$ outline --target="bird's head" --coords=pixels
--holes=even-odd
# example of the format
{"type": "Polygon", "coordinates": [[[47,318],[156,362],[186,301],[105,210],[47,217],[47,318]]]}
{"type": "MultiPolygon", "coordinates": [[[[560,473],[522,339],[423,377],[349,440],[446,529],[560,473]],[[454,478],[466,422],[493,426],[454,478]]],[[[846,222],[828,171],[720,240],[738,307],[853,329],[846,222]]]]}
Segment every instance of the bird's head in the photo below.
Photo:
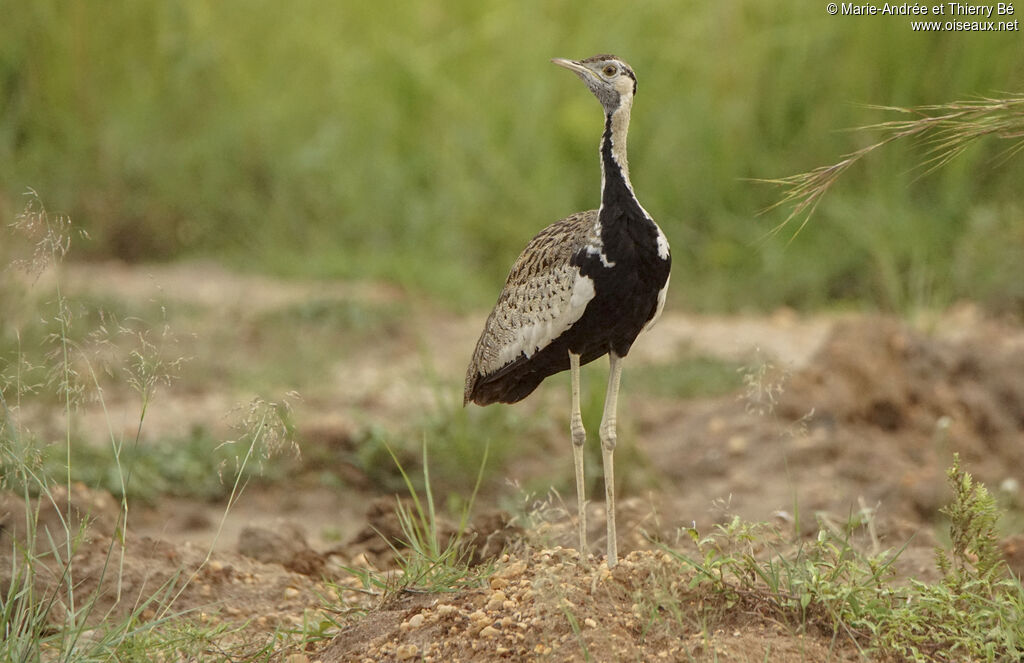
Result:
{"type": "Polygon", "coordinates": [[[630,66],[622,60],[613,55],[601,54],[581,60],[553,59],[552,62],[577,74],[599,100],[607,113],[611,114],[624,105],[630,105],[636,92],[636,77],[630,66]]]}

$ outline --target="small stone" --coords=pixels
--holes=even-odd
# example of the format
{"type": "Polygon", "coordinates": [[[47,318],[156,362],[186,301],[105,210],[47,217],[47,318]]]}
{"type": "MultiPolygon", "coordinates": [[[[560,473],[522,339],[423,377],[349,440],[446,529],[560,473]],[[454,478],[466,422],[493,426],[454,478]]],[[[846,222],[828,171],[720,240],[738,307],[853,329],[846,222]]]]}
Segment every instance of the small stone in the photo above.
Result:
{"type": "Polygon", "coordinates": [[[498,578],[507,580],[511,580],[522,576],[526,569],[526,563],[522,561],[517,561],[497,571],[492,578],[498,578]]]}
{"type": "Polygon", "coordinates": [[[735,456],[745,453],[749,445],[748,437],[736,434],[728,438],[726,446],[729,454],[735,456]]]}
{"type": "Polygon", "coordinates": [[[489,619],[485,613],[481,610],[477,610],[468,616],[469,619],[472,623],[477,624],[488,621],[489,619]]]}
{"type": "Polygon", "coordinates": [[[490,587],[494,590],[500,590],[506,588],[510,583],[508,579],[495,576],[492,576],[489,581],[490,587]]]}
{"type": "Polygon", "coordinates": [[[485,607],[486,610],[491,610],[491,611],[500,609],[507,598],[503,591],[498,590],[498,591],[493,592],[485,607]]]}
{"type": "Polygon", "coordinates": [[[418,613],[410,618],[408,622],[409,627],[413,629],[419,628],[424,622],[425,618],[422,613],[418,613]]]}
{"type": "Polygon", "coordinates": [[[400,660],[407,660],[414,657],[418,654],[418,647],[413,644],[398,645],[395,653],[397,658],[400,660]]]}
{"type": "Polygon", "coordinates": [[[596,628],[597,624],[595,620],[589,617],[584,620],[584,624],[588,627],[591,628],[596,628]]]}
{"type": "Polygon", "coordinates": [[[488,626],[484,627],[480,632],[480,637],[492,638],[500,635],[500,631],[489,624],[488,626]]]}
{"type": "Polygon", "coordinates": [[[707,424],[707,430],[712,433],[716,433],[724,430],[728,423],[726,419],[719,416],[715,416],[710,419],[707,424]]]}
{"type": "Polygon", "coordinates": [[[436,607],[435,611],[438,615],[442,617],[449,615],[458,611],[458,609],[456,606],[449,604],[441,604],[436,607]]]}
{"type": "Polygon", "coordinates": [[[294,598],[298,597],[301,593],[297,588],[289,586],[285,588],[284,593],[285,598],[294,598]]]}

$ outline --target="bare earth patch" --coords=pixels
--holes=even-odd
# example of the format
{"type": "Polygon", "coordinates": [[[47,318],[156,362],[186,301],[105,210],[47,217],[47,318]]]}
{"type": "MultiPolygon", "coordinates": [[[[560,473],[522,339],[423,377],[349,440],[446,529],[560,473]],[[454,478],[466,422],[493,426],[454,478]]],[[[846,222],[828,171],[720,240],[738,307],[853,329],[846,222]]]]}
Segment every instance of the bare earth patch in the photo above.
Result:
{"type": "MultiPolygon", "coordinates": [[[[594,557],[581,568],[574,559],[572,518],[557,514],[498,560],[488,586],[446,594],[400,593],[387,599],[358,587],[344,567],[387,566],[355,543],[372,515],[366,507],[381,494],[370,479],[353,468],[340,485],[323,485],[309,469],[283,485],[252,486],[222,525],[223,504],[176,498],[133,509],[125,547],[112,539],[118,504],[81,486],[77,497],[96,530],[78,552],[83,590],[102,585],[103,608],[122,613],[162,586],[177,597],[171,610],[188,618],[235,625],[239,629],[220,646],[238,653],[261,644],[274,627],[332,619],[341,626],[316,643],[281,647],[275,658],[292,661],[662,660],[783,661],[866,660],[853,642],[830,633],[805,633],[760,613],[756,606],[715,604],[666,561],[656,542],[678,545],[680,528],[706,530],[734,515],[777,523],[808,536],[866,511],[873,527],[860,543],[869,551],[909,545],[898,563],[899,577],[926,579],[934,572],[931,551],[937,540],[937,511],[948,499],[942,473],[957,451],[971,472],[998,494],[1019,525],[1024,462],[1024,328],[1014,321],[992,320],[967,306],[914,326],[893,319],[853,316],[703,317],[669,313],[630,357],[623,394],[621,449],[631,449],[633,477],[624,476],[620,520],[620,566],[610,572],[594,557]],[[742,388],[726,396],[685,400],[630,391],[647,370],[691,354],[750,362],[742,388]],[[109,554],[124,562],[117,574],[102,565],[109,554]],[[654,595],[673,587],[670,598],[654,595]]],[[[463,368],[483,316],[452,316],[386,287],[280,282],[232,274],[208,265],[141,268],[70,265],[72,294],[95,293],[130,303],[154,297],[195,306],[181,330],[185,351],[216,367],[218,355],[259,365],[264,347],[253,333],[261,316],[311,299],[396,307],[401,312],[384,333],[359,336],[359,347],[325,360],[323,377],[307,385],[281,384],[304,393],[293,417],[306,457],[351,453],[370,423],[398,426],[437,405],[439,391],[459,394],[463,368]],[[216,336],[220,345],[206,348],[203,331],[220,327],[230,319],[240,337],[216,336]]],[[[146,422],[143,444],[158,444],[197,426],[227,440],[226,410],[252,396],[217,371],[161,389],[146,422]]],[[[571,460],[566,421],[564,438],[530,440],[533,457],[509,461],[504,476],[485,485],[476,510],[487,515],[520,498],[504,479],[523,483],[539,476],[569,482],[571,460]]],[[[130,429],[135,405],[128,394],[109,393],[106,413],[85,406],[83,429],[105,432],[110,419],[130,429]]],[[[521,408],[525,417],[550,403],[550,412],[568,412],[568,386],[556,378],[521,408]]],[[[10,542],[22,505],[9,496],[0,508],[0,569],[10,569],[10,542]]],[[[591,553],[602,551],[603,504],[591,503],[591,553]]],[[[1003,543],[1008,558],[1020,574],[1019,529],[1003,543]]]]}

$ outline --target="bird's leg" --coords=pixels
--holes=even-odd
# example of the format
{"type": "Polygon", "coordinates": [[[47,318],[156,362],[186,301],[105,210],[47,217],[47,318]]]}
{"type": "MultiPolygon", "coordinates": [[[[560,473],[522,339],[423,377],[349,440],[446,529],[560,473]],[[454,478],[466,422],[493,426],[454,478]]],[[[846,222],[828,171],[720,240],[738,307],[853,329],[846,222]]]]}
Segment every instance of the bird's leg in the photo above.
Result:
{"type": "Polygon", "coordinates": [[[609,352],[610,370],[604,409],[600,429],[606,496],[607,546],[607,564],[610,569],[617,564],[617,544],[615,520],[614,473],[613,462],[613,453],[617,442],[616,423],[617,403],[622,366],[622,359],[613,352],[609,352]]]}
{"type": "Polygon", "coordinates": [[[586,540],[587,536],[585,502],[584,467],[584,458],[583,451],[586,435],[582,420],[580,405],[580,355],[569,352],[572,388],[572,410],[570,423],[573,448],[578,505],[579,553],[581,562],[586,560],[587,552],[586,540]]]}

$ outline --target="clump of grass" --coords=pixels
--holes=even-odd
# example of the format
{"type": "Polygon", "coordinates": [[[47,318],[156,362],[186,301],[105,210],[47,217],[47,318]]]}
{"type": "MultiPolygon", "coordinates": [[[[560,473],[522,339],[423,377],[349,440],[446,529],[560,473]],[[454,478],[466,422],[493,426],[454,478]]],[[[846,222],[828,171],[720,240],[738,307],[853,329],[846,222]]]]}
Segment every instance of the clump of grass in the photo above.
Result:
{"type": "Polygon", "coordinates": [[[383,533],[378,532],[391,548],[398,566],[398,573],[380,573],[364,569],[348,568],[349,572],[361,581],[363,589],[380,595],[385,601],[404,592],[423,593],[453,592],[461,589],[481,586],[492,571],[492,564],[471,565],[473,537],[466,532],[473,505],[483,477],[487,457],[486,452],[477,473],[476,483],[454,529],[446,526],[438,513],[431,481],[426,441],[422,452],[424,496],[422,500],[413,479],[406,471],[398,457],[392,452],[391,457],[403,479],[409,498],[408,502],[396,497],[395,510],[402,534],[401,541],[392,541],[383,533]]]}
{"type": "MultiPolygon", "coordinates": [[[[730,609],[740,606],[769,615],[801,633],[812,627],[853,642],[863,652],[906,661],[1018,660],[1024,652],[1024,591],[1019,580],[1009,576],[996,544],[996,526],[1000,511],[988,491],[961,468],[958,456],[947,474],[955,496],[943,512],[950,518],[951,550],[936,549],[936,565],[943,577],[933,584],[911,579],[908,585],[893,584],[894,565],[903,549],[865,555],[852,541],[855,528],[867,525],[862,518],[850,519],[845,528],[823,527],[811,542],[791,542],[776,527],[762,523],[747,523],[737,517],[704,536],[694,529],[684,530],[698,548],[696,557],[666,547],[671,556],[695,572],[687,589],[715,597],[714,604],[730,609]]],[[[681,600],[679,592],[658,595],[657,600],[666,604],[681,600]]]]}
{"type": "Polygon", "coordinates": [[[471,570],[469,562],[472,552],[472,537],[467,537],[465,533],[470,513],[483,478],[487,459],[487,446],[477,474],[476,481],[469,499],[463,509],[453,536],[444,536],[436,510],[430,478],[426,442],[423,447],[423,463],[425,504],[419,499],[411,481],[403,468],[399,467],[412,501],[412,509],[397,499],[396,510],[404,538],[405,549],[394,549],[400,564],[405,589],[415,588],[429,592],[450,591],[468,586],[478,586],[487,573],[471,570]]]}
{"type": "Polygon", "coordinates": [[[791,207],[789,215],[771,231],[775,234],[795,219],[803,217],[794,235],[806,226],[822,199],[845,171],[866,156],[896,141],[911,139],[923,142],[927,156],[921,166],[927,174],[947,164],[980,139],[992,136],[1011,142],[999,158],[1005,161],[1024,149],[1024,94],[1013,94],[1000,98],[987,98],[913,107],[873,106],[869,108],[915,116],[911,119],[889,121],[860,127],[859,131],[879,131],[883,137],[879,140],[844,156],[836,163],[816,168],[810,171],[776,179],[759,180],[782,187],[782,198],[768,208],[791,207]]]}

